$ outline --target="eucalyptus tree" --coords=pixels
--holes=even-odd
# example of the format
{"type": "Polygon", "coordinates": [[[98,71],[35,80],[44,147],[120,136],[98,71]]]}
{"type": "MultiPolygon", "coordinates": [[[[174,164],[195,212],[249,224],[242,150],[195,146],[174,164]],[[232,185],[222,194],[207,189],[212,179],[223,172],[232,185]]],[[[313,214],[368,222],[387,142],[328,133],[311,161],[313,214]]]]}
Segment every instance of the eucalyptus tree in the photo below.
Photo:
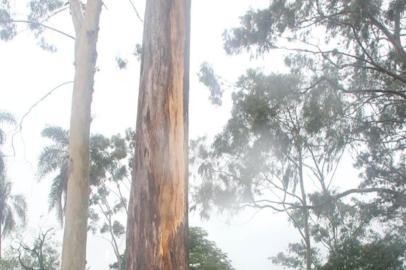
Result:
{"type": "Polygon", "coordinates": [[[333,198],[333,191],[330,187],[337,166],[347,143],[345,134],[349,133],[351,128],[343,118],[347,101],[332,88],[321,84],[310,92],[306,92],[304,80],[300,74],[273,74],[267,75],[254,70],[249,70],[246,75],[242,75],[236,85],[237,89],[233,94],[233,107],[231,116],[222,132],[217,135],[210,146],[205,145],[204,141],[198,141],[193,144],[194,152],[192,159],[202,180],[195,193],[195,202],[205,213],[214,205],[224,209],[228,208],[237,211],[247,207],[272,210],[286,213],[302,238],[304,250],[306,255],[302,269],[311,269],[315,261],[312,255],[313,251],[311,243],[311,211],[313,207],[309,199],[309,194],[316,192],[333,198]]]}
{"type": "Polygon", "coordinates": [[[405,212],[405,171],[404,166],[405,154],[404,150],[406,97],[405,93],[406,81],[405,73],[406,63],[406,52],[404,48],[406,27],[405,22],[406,1],[399,0],[381,1],[377,0],[331,1],[318,0],[306,1],[283,1],[277,0],[271,2],[268,7],[257,10],[251,10],[242,16],[240,26],[224,32],[225,48],[228,53],[235,54],[245,50],[253,54],[262,55],[272,50],[285,51],[287,55],[285,62],[293,72],[304,70],[309,80],[308,85],[309,90],[321,83],[327,83],[337,91],[346,94],[353,106],[348,108],[347,113],[353,127],[353,146],[358,157],[356,166],[364,170],[362,184],[350,193],[376,193],[374,203],[381,206],[381,215],[396,216],[400,223],[405,212]]]}
{"type": "Polygon", "coordinates": [[[99,27],[99,22],[102,5],[102,0],[88,0],[83,9],[82,4],[79,0],[70,0],[69,2],[74,28],[76,33],[74,58],[75,68],[75,73],[72,100],[72,105],[70,126],[69,133],[69,172],[67,188],[67,197],[61,268],[63,270],[84,270],[86,266],[86,251],[87,225],[89,201],[89,139],[91,118],[90,114],[97,54],[96,49],[99,27]]]}
{"type": "MultiPolygon", "coordinates": [[[[67,2],[58,0],[31,0],[29,4],[30,12],[28,19],[16,20],[12,17],[9,1],[2,1],[0,5],[0,37],[4,40],[8,40],[16,34],[16,28],[15,23],[21,22],[28,23],[37,36],[45,29],[50,29],[74,40],[74,61],[75,72],[72,99],[69,146],[69,161],[66,210],[66,216],[62,257],[62,269],[85,269],[86,253],[86,239],[89,196],[89,150],[90,114],[97,54],[96,49],[98,36],[100,15],[103,4],[101,0],[89,0],[84,3],[79,0],[71,0],[67,2]],[[46,26],[42,23],[67,8],[65,4],[68,4],[72,20],[75,35],[70,35],[55,28],[46,26]]],[[[53,47],[40,39],[42,47],[53,50],[53,47]]]]}
{"type": "MultiPolygon", "coordinates": [[[[269,89],[282,88],[281,93],[287,97],[292,79],[285,79],[282,87],[276,82],[261,80],[262,76],[238,85],[239,90],[233,94],[234,109],[224,131],[217,136],[210,149],[196,145],[197,153],[200,158],[199,172],[206,179],[198,190],[196,200],[207,209],[213,204],[221,205],[250,204],[260,208],[269,207],[277,211],[292,211],[290,219],[304,231],[303,239],[315,224],[309,223],[309,230],[305,230],[306,212],[317,217],[317,206],[333,202],[336,208],[342,198],[350,195],[372,193],[376,196],[360,197],[370,202],[358,210],[383,216],[386,226],[403,223],[406,206],[404,163],[405,84],[404,39],[405,2],[396,0],[390,1],[298,1],[274,0],[264,9],[250,10],[241,17],[240,26],[224,32],[224,46],[227,53],[235,55],[247,50],[252,56],[261,56],[275,50],[286,55],[285,62],[293,76],[300,74],[300,96],[305,106],[293,106],[287,119],[296,124],[289,130],[301,136],[287,136],[279,131],[281,127],[288,131],[290,126],[285,124],[275,129],[273,123],[280,121],[281,111],[288,108],[284,102],[270,106],[268,98],[257,94],[258,89],[269,89]],[[338,193],[331,189],[323,168],[332,173],[330,165],[337,162],[329,157],[339,158],[344,145],[357,155],[356,167],[364,169],[361,186],[338,193]],[[296,178],[291,171],[300,166],[300,153],[309,152],[302,165],[316,180],[325,179],[325,187],[321,186],[320,192],[312,195],[309,206],[304,207],[305,197],[297,198],[302,210],[295,204],[287,204],[287,199],[297,186],[284,185],[285,180],[300,179],[300,169],[296,178]],[[282,191],[281,201],[264,199],[264,195],[276,195],[264,192],[267,188],[258,177],[259,172],[268,171],[280,176],[279,186],[273,187],[282,191]],[[276,166],[260,162],[272,158],[293,162],[290,166],[276,166]],[[263,130],[274,129],[276,134],[261,142],[263,130]],[[268,140],[276,144],[270,156],[260,155],[268,149],[268,140]],[[339,97],[332,103],[319,98],[328,95],[339,97]],[[308,136],[321,141],[307,146],[308,136]],[[296,150],[296,155],[290,157],[285,153],[291,149],[290,145],[296,150]],[[317,202],[313,201],[317,194],[325,200],[317,202]],[[315,166],[311,169],[306,163],[311,160],[315,166]],[[329,113],[323,110],[327,107],[333,108],[329,113]],[[326,156],[326,168],[322,165],[326,156]]],[[[302,244],[292,248],[301,254],[299,269],[309,269],[310,265],[302,265],[305,252],[302,244]]],[[[213,85],[209,77],[199,74],[202,80],[213,85]]],[[[268,95],[277,100],[279,92],[268,95]]],[[[334,211],[329,213],[329,220],[334,220],[334,211]]],[[[297,100],[292,98],[288,101],[294,104],[297,100]]],[[[210,89],[219,92],[218,86],[210,89]]],[[[220,93],[214,93],[211,97],[217,97],[220,93]]],[[[299,188],[301,180],[296,180],[299,188]]],[[[320,236],[312,235],[315,240],[320,236]]]]}
{"type": "Polygon", "coordinates": [[[25,226],[26,216],[26,212],[27,208],[25,200],[22,195],[12,195],[12,184],[6,180],[6,177],[4,173],[0,173],[0,258],[1,256],[1,239],[16,229],[18,222],[25,226]]]}
{"type": "Polygon", "coordinates": [[[146,4],[142,54],[142,63],[139,92],[137,122],[135,140],[135,157],[133,178],[128,213],[127,236],[127,270],[144,269],[176,269],[183,270],[188,268],[186,247],[187,221],[188,135],[188,89],[190,9],[190,0],[148,0],[146,4]]]}

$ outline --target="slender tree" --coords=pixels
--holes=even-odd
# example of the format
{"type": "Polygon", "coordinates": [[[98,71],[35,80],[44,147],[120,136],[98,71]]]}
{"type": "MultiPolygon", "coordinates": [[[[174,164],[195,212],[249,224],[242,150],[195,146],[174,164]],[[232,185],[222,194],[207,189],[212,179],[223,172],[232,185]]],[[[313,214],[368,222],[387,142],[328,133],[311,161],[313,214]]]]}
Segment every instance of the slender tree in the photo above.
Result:
{"type": "Polygon", "coordinates": [[[59,265],[59,255],[58,251],[56,247],[56,243],[52,240],[53,233],[52,229],[48,229],[47,231],[39,233],[38,235],[31,244],[24,243],[23,240],[19,242],[17,247],[12,249],[18,263],[23,270],[54,270],[58,269],[59,265]]]}
{"type": "Polygon", "coordinates": [[[75,60],[75,71],[70,128],[69,147],[69,173],[67,191],[66,216],[63,242],[61,270],[84,270],[86,263],[86,250],[87,228],[89,197],[89,138],[91,118],[90,116],[92,95],[93,91],[95,67],[97,55],[96,49],[99,26],[99,21],[102,5],[102,0],[88,0],[83,10],[82,3],[78,0],[70,0],[71,13],[76,35],[74,56],[75,60]]]}
{"type": "Polygon", "coordinates": [[[186,247],[187,211],[187,121],[188,89],[190,0],[148,0],[146,6],[143,47],[141,77],[139,92],[137,121],[134,171],[128,213],[127,240],[127,270],[156,269],[172,269],[183,270],[188,268],[186,247]]]}
{"type": "MultiPolygon", "coordinates": [[[[0,259],[1,257],[1,242],[2,238],[14,230],[16,226],[16,219],[18,218],[23,224],[25,223],[26,205],[25,198],[21,195],[12,195],[11,192],[12,184],[6,180],[5,165],[3,158],[3,154],[0,150],[0,259]]],[[[5,123],[15,125],[15,119],[12,114],[5,112],[0,111],[0,124],[5,123]]],[[[0,125],[0,146],[4,144],[6,136],[4,130],[2,130],[0,125]]]]}

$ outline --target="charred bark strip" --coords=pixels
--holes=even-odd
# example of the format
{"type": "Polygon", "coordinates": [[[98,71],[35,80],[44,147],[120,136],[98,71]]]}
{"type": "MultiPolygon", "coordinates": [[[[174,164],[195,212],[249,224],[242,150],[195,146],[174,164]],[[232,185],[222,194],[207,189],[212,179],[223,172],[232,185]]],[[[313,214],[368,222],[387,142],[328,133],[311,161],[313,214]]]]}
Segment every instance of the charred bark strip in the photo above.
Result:
{"type": "Polygon", "coordinates": [[[140,87],[138,103],[136,142],[136,158],[128,212],[127,241],[127,270],[183,270],[187,269],[186,235],[187,223],[187,116],[189,49],[189,30],[190,0],[149,0],[146,7],[140,87]]]}

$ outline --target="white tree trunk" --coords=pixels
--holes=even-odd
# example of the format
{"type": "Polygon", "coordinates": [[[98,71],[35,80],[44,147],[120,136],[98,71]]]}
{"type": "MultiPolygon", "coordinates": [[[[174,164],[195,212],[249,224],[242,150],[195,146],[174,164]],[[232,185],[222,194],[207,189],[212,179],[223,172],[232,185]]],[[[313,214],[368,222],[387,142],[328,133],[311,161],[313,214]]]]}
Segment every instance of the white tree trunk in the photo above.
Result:
{"type": "Polygon", "coordinates": [[[97,55],[96,48],[99,26],[99,20],[102,4],[101,0],[88,0],[83,14],[79,0],[70,0],[71,12],[76,34],[75,47],[75,72],[70,127],[69,150],[70,156],[66,211],[62,256],[62,270],[84,270],[86,266],[86,249],[89,194],[89,140],[91,117],[91,104],[94,81],[95,67],[97,55]]]}

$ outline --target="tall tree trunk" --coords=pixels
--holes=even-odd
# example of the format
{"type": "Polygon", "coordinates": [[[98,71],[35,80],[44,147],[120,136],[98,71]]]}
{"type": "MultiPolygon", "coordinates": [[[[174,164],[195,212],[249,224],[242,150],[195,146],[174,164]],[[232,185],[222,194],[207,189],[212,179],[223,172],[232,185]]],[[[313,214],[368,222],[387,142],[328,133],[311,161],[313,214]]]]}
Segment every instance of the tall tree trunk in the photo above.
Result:
{"type": "Polygon", "coordinates": [[[187,226],[187,158],[188,146],[187,127],[189,48],[190,0],[148,0],[146,7],[144,31],[142,63],[138,105],[136,139],[136,154],[128,214],[127,239],[127,270],[183,270],[188,269],[186,244],[187,226]]]}
{"type": "Polygon", "coordinates": [[[0,214],[0,260],[2,257],[2,249],[1,251],[2,245],[2,230],[1,223],[2,217],[0,214]]]}
{"type": "Polygon", "coordinates": [[[311,243],[310,237],[309,222],[309,211],[307,203],[307,198],[305,189],[304,185],[303,170],[303,158],[301,146],[298,146],[299,166],[299,178],[301,193],[303,210],[304,224],[303,223],[304,229],[304,237],[306,252],[306,259],[305,257],[306,264],[306,270],[311,270],[312,264],[311,243]]]}
{"type": "Polygon", "coordinates": [[[102,4],[101,0],[88,0],[83,14],[81,4],[79,1],[70,0],[71,11],[76,34],[75,47],[75,71],[70,128],[69,147],[70,162],[67,195],[65,227],[64,232],[61,270],[84,270],[86,263],[86,248],[89,193],[89,139],[91,116],[91,104],[94,81],[95,66],[97,57],[96,48],[99,26],[99,20],[102,4]]]}

